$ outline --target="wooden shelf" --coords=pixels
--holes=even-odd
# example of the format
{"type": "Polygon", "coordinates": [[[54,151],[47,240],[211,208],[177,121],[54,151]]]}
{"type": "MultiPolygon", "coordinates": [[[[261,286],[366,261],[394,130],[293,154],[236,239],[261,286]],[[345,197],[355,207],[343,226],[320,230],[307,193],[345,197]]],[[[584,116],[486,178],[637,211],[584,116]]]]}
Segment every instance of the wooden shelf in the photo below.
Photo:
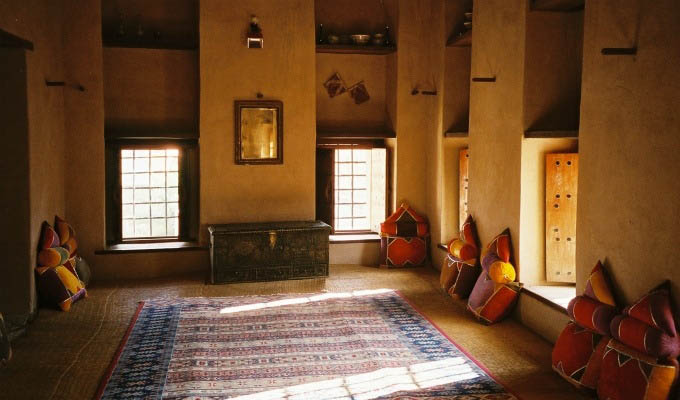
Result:
{"type": "Polygon", "coordinates": [[[544,130],[529,130],[524,132],[524,138],[578,138],[579,134],[578,130],[554,130],[550,131],[544,130]]]}
{"type": "Polygon", "coordinates": [[[322,139],[376,139],[395,138],[397,133],[387,128],[359,128],[335,129],[321,128],[317,127],[317,138],[322,139]]]}
{"type": "Polygon", "coordinates": [[[446,133],[445,131],[444,137],[449,138],[461,138],[468,137],[468,132],[466,131],[461,132],[453,131],[447,131],[446,133]]]}
{"type": "Polygon", "coordinates": [[[129,42],[104,39],[103,42],[103,47],[116,48],[127,48],[150,49],[179,50],[188,50],[193,51],[198,50],[198,44],[190,41],[182,42],[149,41],[129,42]]]}
{"type": "Polygon", "coordinates": [[[583,9],[585,5],[585,0],[533,0],[532,4],[531,9],[535,11],[543,11],[566,12],[579,11],[583,9]]]}
{"type": "Polygon", "coordinates": [[[472,34],[472,30],[468,30],[468,31],[461,35],[455,35],[451,36],[447,42],[447,47],[470,47],[471,45],[472,34]]]}
{"type": "Polygon", "coordinates": [[[321,44],[316,46],[316,52],[319,53],[351,54],[372,55],[384,55],[396,52],[396,47],[392,46],[348,45],[341,45],[321,44]]]}

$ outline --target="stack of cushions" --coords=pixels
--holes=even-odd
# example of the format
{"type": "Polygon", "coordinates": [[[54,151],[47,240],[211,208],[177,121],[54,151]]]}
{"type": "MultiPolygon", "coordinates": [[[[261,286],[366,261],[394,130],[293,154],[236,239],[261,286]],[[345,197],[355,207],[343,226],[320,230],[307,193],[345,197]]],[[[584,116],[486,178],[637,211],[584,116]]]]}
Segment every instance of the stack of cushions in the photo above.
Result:
{"type": "Polygon", "coordinates": [[[62,311],[69,311],[71,304],[81,298],[86,296],[86,291],[84,285],[78,277],[76,270],[76,260],[74,256],[77,246],[73,229],[64,221],[57,217],[57,225],[66,238],[62,240],[56,231],[47,222],[43,223],[39,247],[37,274],[37,285],[41,300],[45,304],[58,306],[62,311]]]}
{"type": "Polygon", "coordinates": [[[563,330],[556,343],[552,353],[552,368],[571,383],[579,387],[591,389],[596,389],[600,371],[602,357],[604,353],[604,348],[609,339],[610,324],[617,312],[610,282],[600,262],[592,270],[586,285],[584,295],[575,297],[568,305],[568,313],[572,319],[563,330]]]}
{"type": "Polygon", "coordinates": [[[0,366],[4,366],[11,358],[12,354],[11,348],[9,340],[8,333],[5,326],[3,317],[0,312],[0,366]]]}
{"type": "Polygon", "coordinates": [[[516,276],[515,270],[511,262],[512,258],[512,249],[509,228],[502,233],[495,237],[487,247],[482,256],[482,270],[469,297],[468,308],[480,321],[490,324],[499,321],[509,314],[517,300],[522,284],[515,282],[516,276]]]}
{"type": "Polygon", "coordinates": [[[598,262],[588,279],[584,295],[575,297],[568,306],[568,312],[572,320],[561,333],[553,349],[552,360],[553,369],[574,385],[597,391],[598,398],[612,400],[663,400],[669,397],[677,380],[678,370],[677,358],[680,354],[680,340],[672,310],[668,283],[656,288],[619,313],[612,292],[612,288],[602,264],[598,262]]]}
{"type": "Polygon", "coordinates": [[[382,267],[395,267],[418,266],[423,265],[427,260],[429,236],[429,228],[427,220],[406,204],[402,204],[399,208],[380,225],[381,246],[380,263],[382,267]]]}
{"type": "Polygon", "coordinates": [[[667,399],[672,392],[678,376],[678,363],[677,358],[680,353],[680,340],[672,310],[669,285],[666,283],[647,294],[612,319],[610,326],[612,338],[607,340],[604,346],[600,376],[597,386],[598,397],[602,399],[621,400],[639,400],[667,399]]]}
{"type": "Polygon", "coordinates": [[[472,216],[468,216],[460,232],[460,238],[453,239],[449,242],[448,247],[449,252],[443,263],[440,276],[440,282],[441,288],[454,298],[464,299],[469,296],[482,269],[477,264],[477,260],[479,253],[476,229],[472,216]]]}

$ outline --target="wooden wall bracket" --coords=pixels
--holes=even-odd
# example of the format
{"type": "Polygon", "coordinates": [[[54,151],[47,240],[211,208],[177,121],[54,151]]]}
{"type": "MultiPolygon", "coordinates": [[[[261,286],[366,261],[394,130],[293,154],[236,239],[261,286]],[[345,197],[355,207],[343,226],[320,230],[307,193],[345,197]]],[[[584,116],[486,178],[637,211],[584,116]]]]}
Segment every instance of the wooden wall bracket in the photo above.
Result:
{"type": "Polygon", "coordinates": [[[495,76],[493,77],[473,77],[472,80],[474,82],[496,82],[496,78],[495,76]]]}
{"type": "Polygon", "coordinates": [[[628,48],[602,48],[601,52],[603,56],[604,55],[636,55],[637,51],[637,47],[632,47],[628,48]]]}
{"type": "Polygon", "coordinates": [[[79,84],[67,85],[66,82],[62,81],[53,81],[45,80],[45,82],[46,86],[51,87],[71,87],[82,92],[84,92],[86,88],[79,84]]]}

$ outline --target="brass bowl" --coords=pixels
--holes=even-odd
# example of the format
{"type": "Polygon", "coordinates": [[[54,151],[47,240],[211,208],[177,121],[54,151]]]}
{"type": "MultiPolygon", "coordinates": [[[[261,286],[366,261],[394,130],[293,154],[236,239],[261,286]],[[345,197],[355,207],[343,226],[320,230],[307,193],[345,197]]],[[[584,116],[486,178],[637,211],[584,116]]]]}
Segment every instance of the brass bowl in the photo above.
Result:
{"type": "Polygon", "coordinates": [[[355,34],[350,36],[352,40],[353,43],[357,45],[366,45],[369,41],[371,37],[370,35],[366,34],[355,34]]]}

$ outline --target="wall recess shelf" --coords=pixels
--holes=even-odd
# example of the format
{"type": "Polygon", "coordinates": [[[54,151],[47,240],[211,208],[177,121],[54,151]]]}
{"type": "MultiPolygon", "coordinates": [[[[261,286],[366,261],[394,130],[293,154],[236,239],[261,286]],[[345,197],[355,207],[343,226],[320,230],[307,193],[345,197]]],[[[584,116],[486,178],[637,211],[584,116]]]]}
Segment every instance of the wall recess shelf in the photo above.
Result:
{"type": "Polygon", "coordinates": [[[369,46],[347,45],[320,44],[316,46],[316,52],[319,53],[351,54],[370,55],[384,55],[396,52],[396,47],[392,46],[369,46]]]}
{"type": "Polygon", "coordinates": [[[448,131],[444,133],[444,137],[449,138],[461,138],[468,137],[469,133],[466,131],[448,131]]]}
{"type": "Polygon", "coordinates": [[[565,12],[570,12],[583,10],[585,4],[585,0],[534,0],[531,7],[532,11],[542,11],[565,12]]]}
{"type": "Polygon", "coordinates": [[[578,138],[579,134],[579,130],[550,130],[552,131],[544,130],[527,130],[524,134],[524,138],[578,138]]]}
{"type": "Polygon", "coordinates": [[[462,35],[452,35],[447,42],[447,47],[471,47],[472,35],[472,31],[470,30],[462,35]]]}
{"type": "Polygon", "coordinates": [[[384,127],[382,128],[358,128],[336,129],[317,127],[317,138],[322,139],[375,139],[396,138],[396,133],[392,130],[384,127]]]}
{"type": "Polygon", "coordinates": [[[192,41],[178,42],[180,41],[146,41],[134,42],[118,41],[110,39],[105,39],[103,42],[103,47],[114,48],[127,48],[150,49],[173,50],[187,50],[194,51],[199,49],[198,44],[192,41]]]}

